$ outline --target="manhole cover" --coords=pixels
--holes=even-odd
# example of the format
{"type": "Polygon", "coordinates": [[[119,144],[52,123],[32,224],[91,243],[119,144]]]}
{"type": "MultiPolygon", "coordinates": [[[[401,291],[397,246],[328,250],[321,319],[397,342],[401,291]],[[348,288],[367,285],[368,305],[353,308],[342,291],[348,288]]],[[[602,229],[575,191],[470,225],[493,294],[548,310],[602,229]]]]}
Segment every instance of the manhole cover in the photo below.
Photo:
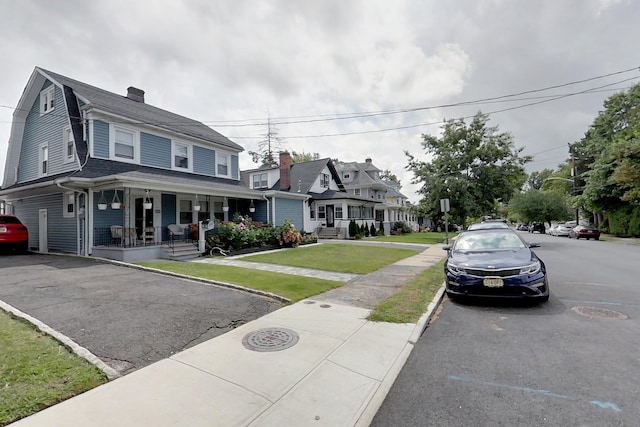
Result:
{"type": "Polygon", "coordinates": [[[242,341],[244,347],[252,351],[267,352],[284,350],[293,346],[298,342],[299,338],[298,334],[294,331],[284,328],[264,328],[245,335],[242,341]]]}
{"type": "Polygon", "coordinates": [[[583,316],[591,318],[595,318],[617,320],[625,320],[629,318],[629,316],[623,313],[612,310],[602,308],[594,307],[584,307],[578,306],[571,309],[574,312],[583,316]]]}

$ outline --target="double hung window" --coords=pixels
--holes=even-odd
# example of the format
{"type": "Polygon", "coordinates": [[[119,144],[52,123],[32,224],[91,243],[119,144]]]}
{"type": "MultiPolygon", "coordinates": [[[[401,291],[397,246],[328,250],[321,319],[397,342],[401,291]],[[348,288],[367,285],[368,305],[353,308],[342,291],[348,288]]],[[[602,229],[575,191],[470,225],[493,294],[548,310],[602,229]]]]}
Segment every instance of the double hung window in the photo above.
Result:
{"type": "Polygon", "coordinates": [[[114,156],[118,158],[131,160],[135,160],[135,133],[121,129],[115,129],[114,136],[114,156]]]}
{"type": "Polygon", "coordinates": [[[55,86],[51,85],[40,93],[40,115],[46,114],[54,110],[55,102],[55,86]]]}
{"type": "Polygon", "coordinates": [[[190,148],[188,145],[180,143],[174,143],[173,150],[174,148],[174,152],[173,159],[174,157],[173,165],[175,168],[182,169],[190,169],[190,148]]]}

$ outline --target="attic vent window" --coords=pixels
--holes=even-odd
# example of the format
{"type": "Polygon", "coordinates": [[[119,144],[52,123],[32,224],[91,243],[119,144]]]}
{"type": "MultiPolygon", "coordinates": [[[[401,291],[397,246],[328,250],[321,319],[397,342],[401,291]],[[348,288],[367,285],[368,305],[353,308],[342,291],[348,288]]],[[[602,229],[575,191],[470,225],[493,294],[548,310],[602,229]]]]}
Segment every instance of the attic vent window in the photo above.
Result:
{"type": "Polygon", "coordinates": [[[128,98],[134,101],[143,103],[145,102],[144,98],[145,92],[141,89],[130,86],[127,90],[127,98],[128,98]]]}

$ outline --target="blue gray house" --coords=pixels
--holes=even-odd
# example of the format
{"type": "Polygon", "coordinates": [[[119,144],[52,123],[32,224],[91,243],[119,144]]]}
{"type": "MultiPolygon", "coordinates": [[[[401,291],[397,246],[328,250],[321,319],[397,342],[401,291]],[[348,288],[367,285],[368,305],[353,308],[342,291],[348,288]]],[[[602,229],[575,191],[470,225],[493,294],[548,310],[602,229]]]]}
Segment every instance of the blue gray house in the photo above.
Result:
{"type": "Polygon", "coordinates": [[[30,248],[41,252],[58,251],[130,261],[166,256],[167,242],[192,238],[189,225],[209,218],[230,219],[235,213],[250,215],[257,220],[279,224],[285,217],[304,230],[303,208],[308,196],[281,192],[265,193],[247,186],[240,180],[239,157],[242,147],[202,123],[146,104],[143,91],[129,86],[126,95],[118,95],[46,70],[36,67],[15,110],[8,149],[3,185],[0,191],[0,211],[16,214],[28,227],[30,234],[30,248]]]}

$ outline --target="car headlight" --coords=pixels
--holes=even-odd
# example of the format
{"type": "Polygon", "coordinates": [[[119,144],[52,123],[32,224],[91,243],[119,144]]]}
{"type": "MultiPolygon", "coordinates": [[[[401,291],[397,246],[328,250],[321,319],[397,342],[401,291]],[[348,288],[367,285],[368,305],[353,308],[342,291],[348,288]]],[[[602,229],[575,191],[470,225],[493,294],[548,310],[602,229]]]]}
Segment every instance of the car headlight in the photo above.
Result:
{"type": "Polygon", "coordinates": [[[454,275],[458,276],[456,275],[464,274],[466,273],[465,269],[461,267],[451,263],[448,263],[447,266],[448,271],[454,275]]]}
{"type": "Polygon", "coordinates": [[[541,268],[541,262],[537,261],[525,267],[521,268],[520,273],[521,274],[529,274],[529,275],[537,273],[541,268]]]}

